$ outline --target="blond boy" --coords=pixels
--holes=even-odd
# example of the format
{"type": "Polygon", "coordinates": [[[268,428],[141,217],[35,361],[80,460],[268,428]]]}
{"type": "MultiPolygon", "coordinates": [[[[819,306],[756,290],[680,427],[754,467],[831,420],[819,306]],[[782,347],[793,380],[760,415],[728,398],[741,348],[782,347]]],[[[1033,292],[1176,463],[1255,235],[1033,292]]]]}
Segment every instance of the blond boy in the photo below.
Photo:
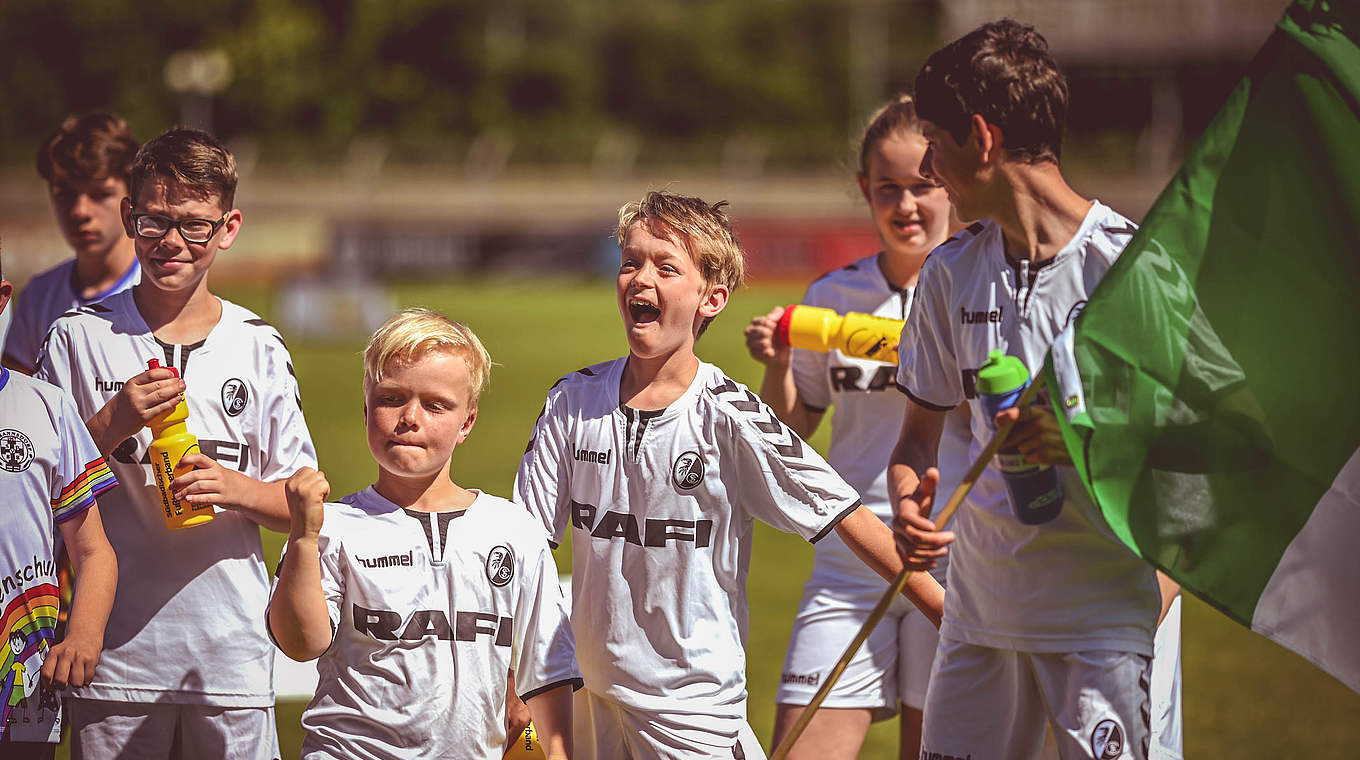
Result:
{"type": "MultiPolygon", "coordinates": [[[[615,291],[630,354],[568,374],[551,389],[518,474],[515,494],[560,542],[569,524],[574,537],[572,618],[585,685],[576,700],[576,741],[582,757],[763,758],[745,717],[746,581],[754,519],[814,541],[836,531],[859,556],[887,577],[900,568],[888,529],[829,466],[752,393],[694,354],[695,341],[743,279],[743,255],[723,206],[669,193],[653,193],[621,209],[616,233],[623,252],[615,291]]],[[[944,591],[926,574],[918,574],[908,592],[937,620],[944,591]]]]}
{"type": "Polygon", "coordinates": [[[528,704],[549,759],[570,757],[570,693],[581,684],[562,595],[543,531],[522,509],[502,499],[458,485],[450,476],[453,450],[466,440],[477,418],[478,399],[489,378],[490,358],[472,330],[433,312],[412,308],[393,317],[374,334],[365,352],[364,413],[369,448],[378,466],[377,482],[364,490],[323,506],[330,487],[323,474],[306,468],[287,481],[291,529],[268,614],[269,629],[280,650],[297,661],[320,658],[317,694],[303,715],[303,758],[499,758],[505,745],[506,672],[513,672],[520,697],[528,704]]]}

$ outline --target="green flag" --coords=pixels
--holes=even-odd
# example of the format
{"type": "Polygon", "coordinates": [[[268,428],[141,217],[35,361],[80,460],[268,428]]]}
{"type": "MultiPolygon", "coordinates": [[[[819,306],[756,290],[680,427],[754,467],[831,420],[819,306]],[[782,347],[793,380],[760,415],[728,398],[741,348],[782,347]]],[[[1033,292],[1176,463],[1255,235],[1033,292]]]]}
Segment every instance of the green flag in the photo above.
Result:
{"type": "Polygon", "coordinates": [[[1114,532],[1139,554],[1229,616],[1292,649],[1360,692],[1360,244],[1360,10],[1351,2],[1296,0],[1282,20],[1071,328],[1056,342],[1044,372],[1076,468],[1114,532]]]}

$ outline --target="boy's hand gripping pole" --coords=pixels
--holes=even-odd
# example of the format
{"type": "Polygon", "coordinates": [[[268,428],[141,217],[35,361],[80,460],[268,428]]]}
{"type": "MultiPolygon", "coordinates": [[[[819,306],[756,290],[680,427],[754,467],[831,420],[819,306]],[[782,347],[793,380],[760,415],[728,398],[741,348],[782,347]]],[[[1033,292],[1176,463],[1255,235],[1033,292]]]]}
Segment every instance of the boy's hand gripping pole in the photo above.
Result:
{"type": "MultiPolygon", "coordinates": [[[[814,696],[785,737],[770,756],[770,760],[784,760],[858,650],[885,614],[889,606],[905,586],[911,570],[904,568],[886,591],[814,696]]],[[[1010,421],[997,429],[990,441],[970,467],[936,518],[937,524],[941,526],[948,522],[987,466],[1000,449],[1016,422],[1010,421]]],[[[1014,406],[1022,409],[1032,403],[1043,384],[1041,376],[1030,384],[1014,406]]]]}

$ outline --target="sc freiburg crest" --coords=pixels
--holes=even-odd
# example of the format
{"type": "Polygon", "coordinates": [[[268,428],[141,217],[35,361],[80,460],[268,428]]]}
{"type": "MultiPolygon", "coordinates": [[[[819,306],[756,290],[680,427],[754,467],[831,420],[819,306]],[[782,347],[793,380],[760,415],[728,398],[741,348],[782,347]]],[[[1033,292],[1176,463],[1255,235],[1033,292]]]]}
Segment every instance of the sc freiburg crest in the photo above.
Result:
{"type": "Polygon", "coordinates": [[[1124,749],[1124,735],[1119,723],[1110,719],[1105,719],[1098,723],[1092,733],[1091,740],[1091,748],[1092,756],[1101,760],[1112,760],[1121,756],[1124,749]]]}
{"type": "Polygon", "coordinates": [[[514,557],[513,552],[507,545],[497,545],[489,551],[486,562],[486,574],[488,579],[493,586],[502,587],[506,585],[513,579],[514,571],[514,557]]]}
{"type": "Polygon", "coordinates": [[[249,394],[247,385],[241,379],[233,378],[225,381],[221,389],[221,399],[224,411],[231,417],[237,416],[243,412],[249,400],[249,394]]]}
{"type": "Polygon", "coordinates": [[[23,472],[29,467],[35,456],[35,451],[30,439],[22,432],[15,429],[2,429],[0,433],[0,467],[9,472],[16,473],[23,472]]]}
{"type": "Polygon", "coordinates": [[[681,454],[673,464],[672,479],[675,486],[682,490],[691,490],[702,482],[704,475],[704,468],[703,461],[698,453],[692,451],[681,454]]]}

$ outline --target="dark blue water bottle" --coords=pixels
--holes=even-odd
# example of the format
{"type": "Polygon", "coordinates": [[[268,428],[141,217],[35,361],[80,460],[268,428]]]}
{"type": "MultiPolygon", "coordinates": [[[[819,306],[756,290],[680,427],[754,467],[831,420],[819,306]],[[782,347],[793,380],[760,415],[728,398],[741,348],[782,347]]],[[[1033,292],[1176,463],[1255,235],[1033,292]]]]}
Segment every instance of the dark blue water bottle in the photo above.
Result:
{"type": "MultiPolygon", "coordinates": [[[[1057,471],[1051,466],[1028,462],[1015,447],[1007,447],[1000,450],[996,456],[996,461],[1005,481],[1013,508],[1018,519],[1024,524],[1037,525],[1055,519],[1062,509],[1063,495],[1057,471]]],[[[1023,362],[1017,358],[1004,355],[1000,350],[993,350],[979,371],[976,387],[983,406],[986,411],[988,424],[994,427],[994,418],[996,414],[1015,405],[1029,384],[1029,373],[1023,362]]]]}

